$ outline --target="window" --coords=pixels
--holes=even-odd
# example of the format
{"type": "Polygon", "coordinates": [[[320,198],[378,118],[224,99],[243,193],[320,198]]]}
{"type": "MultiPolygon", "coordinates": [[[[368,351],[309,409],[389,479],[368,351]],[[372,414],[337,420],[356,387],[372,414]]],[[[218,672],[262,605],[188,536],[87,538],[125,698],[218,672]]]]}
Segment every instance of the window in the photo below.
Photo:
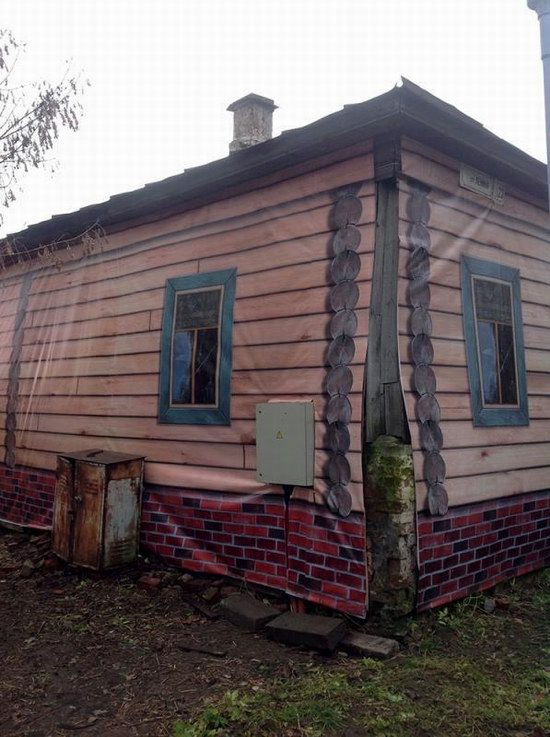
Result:
{"type": "Polygon", "coordinates": [[[230,388],[232,345],[233,307],[236,282],[236,269],[194,275],[167,280],[166,285],[161,344],[159,407],[159,422],[187,424],[230,424],[230,388]]]}
{"type": "Polygon", "coordinates": [[[463,315],[468,369],[474,425],[482,426],[525,425],[529,423],[528,414],[519,271],[505,266],[464,256],[461,263],[461,277],[463,300],[463,315]]]}

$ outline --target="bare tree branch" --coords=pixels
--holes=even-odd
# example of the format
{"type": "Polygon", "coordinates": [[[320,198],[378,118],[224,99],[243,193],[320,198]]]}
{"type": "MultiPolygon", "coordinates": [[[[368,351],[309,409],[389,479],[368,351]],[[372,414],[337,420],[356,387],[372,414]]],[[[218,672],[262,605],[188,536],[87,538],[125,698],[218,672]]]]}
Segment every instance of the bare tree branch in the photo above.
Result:
{"type": "MultiPolygon", "coordinates": [[[[86,82],[81,80],[79,76],[71,76],[68,68],[60,81],[55,84],[42,80],[26,85],[10,86],[19,55],[25,51],[24,45],[19,44],[9,30],[0,30],[0,189],[5,191],[4,204],[6,208],[14,199],[21,186],[20,181],[30,167],[38,168],[52,161],[46,156],[53,148],[62,129],[78,130],[82,110],[80,99],[86,82]]],[[[0,210],[0,224],[3,217],[0,210]]]]}

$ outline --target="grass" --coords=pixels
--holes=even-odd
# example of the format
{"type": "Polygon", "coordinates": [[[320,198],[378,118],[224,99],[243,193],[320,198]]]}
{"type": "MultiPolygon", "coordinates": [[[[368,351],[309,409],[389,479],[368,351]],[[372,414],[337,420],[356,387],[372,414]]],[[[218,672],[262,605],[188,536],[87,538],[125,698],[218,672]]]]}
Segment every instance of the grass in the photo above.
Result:
{"type": "Polygon", "coordinates": [[[426,737],[438,734],[447,737],[532,737],[550,729],[549,611],[550,607],[550,570],[502,589],[510,606],[508,610],[487,614],[483,609],[484,595],[411,620],[413,639],[409,650],[386,664],[371,660],[347,661],[336,658],[321,667],[307,667],[291,678],[264,681],[248,690],[230,691],[218,702],[206,705],[192,722],[175,724],[174,737],[315,737],[340,736],[351,726],[361,735],[372,737],[426,737]]]}

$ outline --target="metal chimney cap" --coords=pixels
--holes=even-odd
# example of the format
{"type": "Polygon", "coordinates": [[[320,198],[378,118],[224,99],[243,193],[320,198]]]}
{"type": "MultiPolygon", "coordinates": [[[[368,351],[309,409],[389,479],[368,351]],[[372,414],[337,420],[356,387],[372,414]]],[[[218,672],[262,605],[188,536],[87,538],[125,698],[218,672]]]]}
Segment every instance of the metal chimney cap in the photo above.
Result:
{"type": "Polygon", "coordinates": [[[254,104],[262,105],[270,111],[274,111],[278,107],[272,99],[254,93],[250,93],[233,102],[227,107],[227,111],[234,112],[243,107],[249,104],[254,104]]]}

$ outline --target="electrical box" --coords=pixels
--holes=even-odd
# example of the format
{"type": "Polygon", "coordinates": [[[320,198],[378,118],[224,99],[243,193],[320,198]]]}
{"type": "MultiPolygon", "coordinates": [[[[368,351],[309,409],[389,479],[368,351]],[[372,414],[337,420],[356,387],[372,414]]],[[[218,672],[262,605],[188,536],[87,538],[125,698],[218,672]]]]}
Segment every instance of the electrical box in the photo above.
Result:
{"type": "Polygon", "coordinates": [[[271,402],[256,405],[257,480],[268,484],[296,486],[312,486],[314,478],[314,402],[271,402]]]}
{"type": "Polygon", "coordinates": [[[143,457],[93,449],[58,456],[54,509],[52,550],[66,561],[88,568],[99,570],[133,562],[137,558],[139,540],[138,540],[144,461],[143,457]]]}

